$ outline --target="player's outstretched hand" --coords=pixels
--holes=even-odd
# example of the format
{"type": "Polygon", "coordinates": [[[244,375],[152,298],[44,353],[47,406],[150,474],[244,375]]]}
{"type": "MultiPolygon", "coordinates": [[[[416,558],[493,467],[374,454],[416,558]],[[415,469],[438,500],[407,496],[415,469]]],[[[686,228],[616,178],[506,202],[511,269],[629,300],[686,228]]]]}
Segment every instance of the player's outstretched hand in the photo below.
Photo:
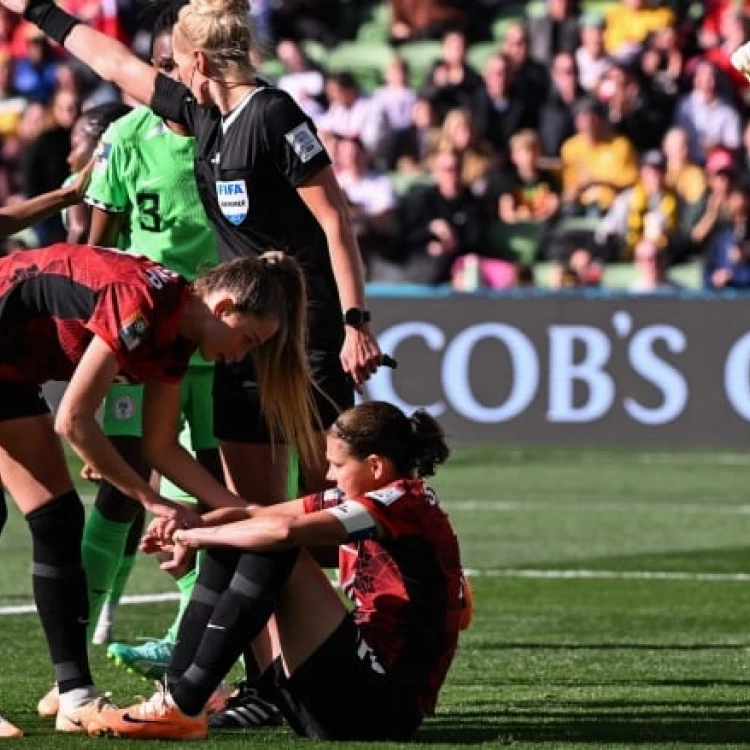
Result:
{"type": "Polygon", "coordinates": [[[745,75],[746,77],[750,78],[750,42],[746,42],[733,53],[731,57],[731,63],[734,68],[745,75]]]}

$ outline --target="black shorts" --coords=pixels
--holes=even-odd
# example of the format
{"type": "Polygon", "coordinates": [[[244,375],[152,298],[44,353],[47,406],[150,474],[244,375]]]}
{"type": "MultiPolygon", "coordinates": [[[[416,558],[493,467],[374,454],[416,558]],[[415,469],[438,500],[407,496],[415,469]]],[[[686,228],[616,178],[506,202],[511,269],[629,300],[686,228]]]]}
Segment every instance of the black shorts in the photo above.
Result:
{"type": "MultiPolygon", "coordinates": [[[[214,434],[217,439],[231,442],[257,444],[270,444],[271,436],[261,411],[259,392],[250,360],[240,365],[216,365],[213,389],[214,415],[214,434]]],[[[312,390],[313,400],[324,429],[328,428],[335,420],[340,412],[354,405],[354,389],[351,381],[342,368],[338,356],[326,353],[320,355],[310,354],[311,372],[317,387],[312,390]]]]}
{"type": "Polygon", "coordinates": [[[362,640],[360,632],[348,614],[334,633],[292,676],[286,677],[279,659],[263,677],[261,687],[263,693],[276,702],[291,727],[301,736],[317,739],[363,741],[406,740],[412,736],[424,718],[415,697],[396,684],[373,659],[374,655],[362,640]]]}
{"type": "Polygon", "coordinates": [[[36,416],[50,413],[50,408],[42,395],[40,386],[6,381],[0,381],[0,422],[27,417],[36,416]]]}

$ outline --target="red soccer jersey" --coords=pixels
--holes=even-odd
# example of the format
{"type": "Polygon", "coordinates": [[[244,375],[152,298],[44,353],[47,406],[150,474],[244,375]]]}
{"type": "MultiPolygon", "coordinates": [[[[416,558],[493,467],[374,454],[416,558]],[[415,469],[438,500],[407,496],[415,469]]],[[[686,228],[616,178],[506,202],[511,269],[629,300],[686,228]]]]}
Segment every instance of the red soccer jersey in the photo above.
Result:
{"type": "Polygon", "coordinates": [[[148,380],[179,381],[184,374],[195,345],[179,335],[177,327],[182,308],[187,298],[187,281],[144,257],[103,248],[58,244],[47,248],[14,253],[0,260],[0,380],[36,384],[52,380],[68,380],[94,335],[101,337],[117,356],[122,375],[128,382],[139,383],[148,380]]]}
{"type": "MultiPolygon", "coordinates": [[[[390,535],[387,539],[358,541],[340,547],[340,577],[343,588],[354,604],[353,616],[365,642],[373,649],[380,664],[402,685],[413,691],[425,713],[434,713],[437,697],[456,650],[462,607],[462,573],[458,542],[447,515],[439,507],[435,493],[419,479],[397,481],[381,489],[353,499],[362,504],[390,535]]],[[[338,505],[346,499],[337,489],[305,497],[304,510],[309,513],[338,505]]]]}

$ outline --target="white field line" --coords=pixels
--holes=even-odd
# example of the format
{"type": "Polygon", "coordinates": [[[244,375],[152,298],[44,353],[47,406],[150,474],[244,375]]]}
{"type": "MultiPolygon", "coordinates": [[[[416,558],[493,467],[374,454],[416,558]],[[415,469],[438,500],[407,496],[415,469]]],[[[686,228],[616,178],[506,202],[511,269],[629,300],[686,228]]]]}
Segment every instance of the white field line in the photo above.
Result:
{"type": "MultiPolygon", "coordinates": [[[[632,571],[580,570],[507,569],[465,569],[469,577],[550,580],[622,580],[692,582],[731,583],[746,583],[750,581],[750,573],[710,573],[667,571],[632,571]]],[[[134,605],[173,601],[177,601],[180,596],[176,593],[151,594],[124,596],[120,603],[124,605],[134,605]]],[[[0,616],[8,616],[34,613],[36,609],[34,605],[30,604],[4,606],[0,607],[0,616]]]]}
{"type": "Polygon", "coordinates": [[[483,501],[470,499],[443,502],[443,507],[450,512],[483,512],[490,513],[555,511],[569,513],[581,512],[588,513],[604,512],[623,513],[668,513],[718,515],[750,515],[750,504],[731,504],[713,505],[709,503],[701,504],[656,502],[652,503],[613,502],[609,501],[596,502],[588,501],[583,502],[551,501],[542,502],[513,500],[509,501],[483,501]]]}

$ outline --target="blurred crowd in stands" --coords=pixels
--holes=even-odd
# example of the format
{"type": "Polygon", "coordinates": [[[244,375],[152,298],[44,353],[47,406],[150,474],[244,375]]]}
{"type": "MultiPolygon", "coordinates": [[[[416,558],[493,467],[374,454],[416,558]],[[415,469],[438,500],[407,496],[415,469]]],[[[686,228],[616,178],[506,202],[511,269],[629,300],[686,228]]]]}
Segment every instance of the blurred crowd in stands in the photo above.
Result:
{"type": "MultiPolygon", "coordinates": [[[[730,65],[730,55],[747,39],[750,2],[719,0],[696,2],[645,0],[539,0],[529,3],[505,0],[253,0],[251,9],[259,39],[257,64],[261,74],[289,92],[314,120],[350,205],[371,282],[449,284],[462,291],[523,286],[598,287],[614,268],[627,268],[628,288],[641,293],[680,288],[680,268],[700,269],[696,282],[707,289],[750,288],[750,82],[730,65]]],[[[68,175],[69,132],[80,110],[119,95],[52,47],[36,30],[0,10],[0,200],[5,203],[57,188],[68,175]]],[[[61,5],[147,56],[151,11],[125,0],[62,0],[61,5]]],[[[64,237],[60,223],[49,222],[37,232],[39,243],[64,237]]]]}

